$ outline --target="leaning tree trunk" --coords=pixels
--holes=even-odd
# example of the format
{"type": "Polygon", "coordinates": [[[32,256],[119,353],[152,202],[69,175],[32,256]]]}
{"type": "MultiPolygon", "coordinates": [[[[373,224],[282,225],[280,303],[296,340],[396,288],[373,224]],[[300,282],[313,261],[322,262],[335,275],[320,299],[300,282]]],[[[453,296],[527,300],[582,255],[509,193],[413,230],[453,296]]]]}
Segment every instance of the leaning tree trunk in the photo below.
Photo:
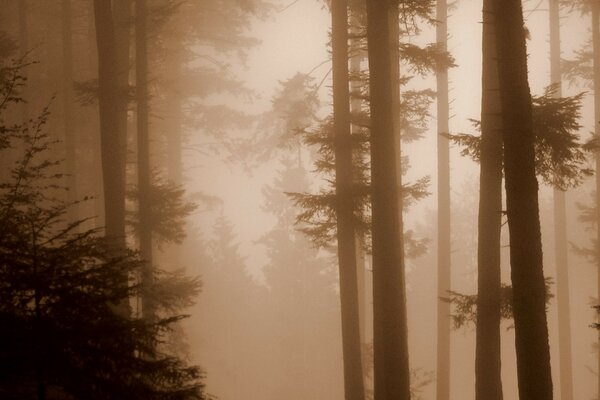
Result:
{"type": "MultiPolygon", "coordinates": [[[[559,354],[560,376],[560,386],[561,400],[573,400],[572,356],[571,347],[570,304],[568,263],[566,205],[566,193],[555,187],[554,192],[554,225],[556,280],[558,317],[559,354]]],[[[562,96],[560,62],[560,33],[559,0],[549,0],[550,38],[550,73],[551,83],[559,86],[554,94],[556,98],[562,96]]]]}
{"type": "Polygon", "coordinates": [[[397,164],[394,140],[394,109],[390,46],[392,42],[388,21],[398,12],[397,3],[375,0],[367,0],[367,31],[370,78],[371,138],[372,212],[373,290],[374,324],[374,392],[375,400],[404,400],[410,398],[410,380],[408,356],[406,302],[402,235],[400,233],[401,217],[396,186],[398,179],[396,169],[397,164]]]}
{"type": "Polygon", "coordinates": [[[336,179],[336,210],[341,310],[345,400],[364,400],[364,389],[361,354],[356,255],[354,219],[353,172],[352,152],[353,148],[350,130],[350,108],[348,58],[348,9],[346,0],[331,0],[332,26],[333,98],[335,167],[336,179]]]}
{"type": "MultiPolygon", "coordinates": [[[[152,236],[150,200],[151,193],[150,172],[150,158],[148,92],[147,80],[148,76],[147,43],[147,15],[146,0],[135,0],[135,9],[136,89],[137,117],[137,144],[138,188],[139,248],[144,264],[142,271],[142,286],[148,288],[153,284],[153,271],[152,236]]],[[[147,295],[142,297],[142,314],[144,318],[150,319],[154,318],[154,308],[151,298],[147,295]]]]}
{"type": "Polygon", "coordinates": [[[501,251],[502,171],[503,146],[502,141],[502,127],[495,40],[495,20],[493,8],[493,0],[483,0],[482,60],[481,142],[479,207],[478,224],[478,280],[475,369],[476,383],[475,388],[476,400],[499,400],[503,398],[501,375],[501,338],[500,329],[501,315],[500,311],[501,297],[501,251]]]}
{"type": "Polygon", "coordinates": [[[526,39],[521,0],[496,0],[494,4],[496,19],[496,38],[498,61],[498,71],[503,125],[505,181],[510,244],[511,275],[513,290],[513,307],[519,393],[520,400],[552,400],[552,383],[545,302],[545,290],[538,199],[538,185],[535,173],[535,162],[532,105],[527,73],[526,39]]]}
{"type": "MultiPolygon", "coordinates": [[[[436,70],[437,94],[437,171],[438,177],[437,186],[438,200],[437,265],[437,366],[436,395],[437,400],[449,400],[450,393],[450,303],[441,299],[447,298],[451,283],[450,267],[451,263],[450,200],[450,181],[449,140],[447,136],[449,132],[449,113],[448,72],[446,68],[436,70]]],[[[437,0],[436,9],[436,39],[439,50],[447,52],[447,7],[446,0],[437,0]]]]}

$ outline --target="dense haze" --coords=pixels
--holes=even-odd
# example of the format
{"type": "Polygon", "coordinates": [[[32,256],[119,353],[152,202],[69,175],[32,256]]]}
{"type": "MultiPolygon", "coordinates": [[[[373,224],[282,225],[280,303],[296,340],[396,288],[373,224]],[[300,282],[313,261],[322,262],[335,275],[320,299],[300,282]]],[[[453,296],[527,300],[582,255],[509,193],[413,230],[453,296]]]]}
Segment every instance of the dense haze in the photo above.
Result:
{"type": "MultiPolygon", "coordinates": [[[[489,221],[481,222],[480,164],[488,154],[479,138],[490,124],[482,107],[482,62],[482,1],[399,1],[401,12],[388,5],[385,18],[376,19],[377,0],[335,0],[0,0],[0,387],[0,399],[91,399],[406,400],[395,392],[409,375],[412,400],[500,400],[476,394],[476,341],[478,274],[485,261],[477,242],[489,221]],[[440,127],[439,87],[447,70],[449,133],[440,127]],[[441,43],[436,5],[448,11],[446,43],[441,43]],[[449,365],[444,365],[444,336],[449,331],[449,365]],[[373,39],[384,31],[391,39],[378,47],[373,39]],[[449,164],[443,162],[438,149],[449,145],[449,164]],[[449,287],[437,274],[448,263],[449,287]],[[445,196],[449,196],[449,227],[444,221],[445,196]],[[395,235],[382,234],[391,220],[395,235]]],[[[499,333],[503,399],[598,399],[600,389],[597,314],[599,275],[596,157],[600,96],[594,96],[594,82],[600,84],[599,34],[593,46],[591,27],[599,31],[600,6],[596,1],[560,0],[560,81],[551,91],[551,60],[550,9],[558,0],[527,0],[522,3],[527,51],[528,81],[534,101],[522,148],[535,145],[535,160],[511,149],[510,133],[504,132],[504,165],[512,168],[511,157],[537,169],[538,199],[518,191],[527,184],[506,184],[538,205],[546,291],[541,293],[535,260],[519,264],[517,250],[510,254],[509,227],[517,238],[517,222],[502,190],[500,243],[502,295],[502,320],[499,333]],[[518,378],[515,336],[536,330],[543,314],[519,303],[529,292],[538,306],[545,301],[553,395],[525,396],[526,378],[518,378]],[[560,237],[556,203],[556,182],[565,192],[566,237],[560,237]],[[515,285],[515,312],[525,316],[515,327],[511,286],[522,265],[532,288],[515,285]]],[[[506,107],[520,87],[503,76],[517,56],[503,57],[499,36],[499,83],[492,89],[506,107]]],[[[521,371],[538,364],[522,357],[521,371]]],[[[511,112],[496,113],[508,127],[511,112]]],[[[493,7],[504,1],[484,0],[493,7]]]]}

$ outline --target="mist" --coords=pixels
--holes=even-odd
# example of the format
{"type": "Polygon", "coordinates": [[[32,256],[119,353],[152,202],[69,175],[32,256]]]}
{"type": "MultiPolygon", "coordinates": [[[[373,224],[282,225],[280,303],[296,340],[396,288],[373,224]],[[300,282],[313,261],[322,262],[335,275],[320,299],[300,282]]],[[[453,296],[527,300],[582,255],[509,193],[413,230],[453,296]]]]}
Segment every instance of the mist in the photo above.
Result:
{"type": "Polygon", "coordinates": [[[600,295],[598,135],[600,131],[600,4],[583,0],[484,0],[392,2],[373,0],[0,0],[0,399],[439,400],[563,400],[600,399],[599,302],[600,295]]]}

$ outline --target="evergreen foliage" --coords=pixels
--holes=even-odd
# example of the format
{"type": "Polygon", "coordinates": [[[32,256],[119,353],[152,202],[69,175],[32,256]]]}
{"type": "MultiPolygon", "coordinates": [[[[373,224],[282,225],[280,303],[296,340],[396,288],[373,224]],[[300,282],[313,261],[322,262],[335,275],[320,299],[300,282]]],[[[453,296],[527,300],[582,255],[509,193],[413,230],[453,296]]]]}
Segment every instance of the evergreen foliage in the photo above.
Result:
{"type": "MultiPolygon", "coordinates": [[[[581,143],[578,132],[581,128],[579,121],[581,116],[580,111],[585,93],[564,97],[555,97],[557,86],[551,85],[545,89],[544,95],[532,97],[535,139],[536,173],[549,185],[563,190],[580,185],[584,178],[591,175],[592,171],[584,166],[589,158],[587,152],[591,145],[581,143]]],[[[461,154],[470,157],[478,163],[480,154],[480,136],[468,134],[449,135],[452,141],[462,147],[461,154]]],[[[479,129],[479,121],[473,120],[474,126],[479,129]]]]}
{"type": "Polygon", "coordinates": [[[23,155],[13,165],[11,176],[0,184],[0,397],[25,399],[36,398],[102,399],[113,398],[144,399],[203,399],[201,371],[166,351],[165,339],[173,323],[184,317],[179,312],[199,290],[199,281],[177,274],[167,276],[158,272],[153,286],[144,289],[158,307],[158,317],[150,322],[128,311],[130,301],[140,295],[142,289],[137,280],[142,263],[133,252],[116,255],[98,231],[81,229],[83,221],[67,222],[66,212],[72,205],[61,200],[61,181],[60,164],[49,156],[53,143],[44,129],[49,113],[47,108],[36,118],[28,122],[7,127],[5,119],[15,104],[22,100],[14,88],[25,82],[19,66],[11,65],[2,70],[0,122],[5,148],[22,149],[23,155]]]}

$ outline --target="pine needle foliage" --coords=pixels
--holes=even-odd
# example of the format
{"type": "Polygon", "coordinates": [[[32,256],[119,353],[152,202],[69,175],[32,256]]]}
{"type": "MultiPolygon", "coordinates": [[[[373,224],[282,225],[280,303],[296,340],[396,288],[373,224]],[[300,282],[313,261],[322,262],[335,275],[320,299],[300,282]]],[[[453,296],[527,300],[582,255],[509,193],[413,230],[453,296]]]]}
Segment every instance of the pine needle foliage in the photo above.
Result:
{"type": "MultiPolygon", "coordinates": [[[[542,96],[532,96],[534,129],[536,139],[535,146],[535,154],[536,172],[546,184],[562,190],[578,186],[584,179],[592,174],[592,170],[584,167],[588,159],[587,151],[590,146],[580,142],[579,132],[582,127],[579,122],[581,116],[580,111],[585,93],[564,97],[555,97],[557,88],[554,84],[546,88],[542,96]]],[[[479,162],[481,137],[469,134],[448,135],[452,141],[462,147],[461,155],[471,157],[474,161],[479,162]]],[[[473,120],[474,128],[479,129],[480,121],[473,120]]]]}
{"type": "Polygon", "coordinates": [[[173,324],[184,317],[178,313],[200,289],[198,280],[176,275],[163,279],[164,274],[158,272],[155,286],[143,289],[151,294],[158,308],[157,318],[151,321],[143,319],[127,310],[130,301],[140,295],[142,289],[137,279],[143,266],[137,255],[130,251],[116,255],[98,230],[82,230],[83,221],[67,222],[66,212],[72,205],[62,201],[60,163],[50,158],[53,142],[44,129],[50,110],[44,109],[39,116],[26,123],[7,128],[4,118],[20,100],[14,82],[22,82],[19,67],[13,65],[14,71],[1,81],[1,92],[5,100],[0,111],[0,125],[4,136],[3,149],[22,149],[22,155],[11,168],[11,174],[0,183],[0,398],[36,399],[41,397],[71,399],[131,399],[182,400],[204,398],[200,369],[165,351],[164,345],[173,324]]]}

